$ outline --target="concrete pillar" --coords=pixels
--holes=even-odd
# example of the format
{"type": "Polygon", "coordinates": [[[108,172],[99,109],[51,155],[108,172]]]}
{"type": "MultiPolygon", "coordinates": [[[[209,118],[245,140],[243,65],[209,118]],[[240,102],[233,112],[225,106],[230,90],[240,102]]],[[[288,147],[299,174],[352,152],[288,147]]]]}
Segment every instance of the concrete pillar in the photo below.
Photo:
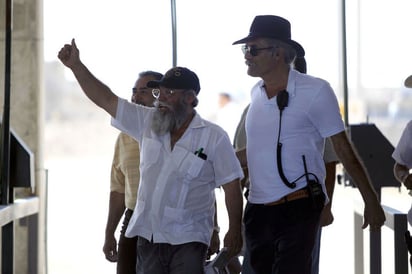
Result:
{"type": "MultiPolygon", "coordinates": [[[[44,62],[43,53],[43,0],[13,0],[13,18],[11,70],[10,126],[32,151],[35,156],[35,189],[17,189],[15,198],[36,195],[40,197],[40,210],[38,221],[39,225],[38,234],[38,273],[45,273],[45,223],[46,179],[43,161],[43,151],[42,147],[44,120],[44,109],[43,66],[44,62]]],[[[27,222],[15,222],[16,229],[15,236],[15,273],[34,273],[33,269],[29,269],[26,253],[28,249],[27,244],[28,235],[27,222]]],[[[4,103],[5,57],[5,28],[6,0],[0,0],[0,108],[0,112],[2,116],[4,103]]]]}

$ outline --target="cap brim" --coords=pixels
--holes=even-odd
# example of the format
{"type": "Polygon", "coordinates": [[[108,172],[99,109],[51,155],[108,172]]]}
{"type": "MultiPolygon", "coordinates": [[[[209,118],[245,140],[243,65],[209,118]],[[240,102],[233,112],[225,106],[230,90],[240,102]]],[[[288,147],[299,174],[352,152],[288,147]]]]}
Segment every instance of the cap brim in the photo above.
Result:
{"type": "Polygon", "coordinates": [[[411,75],[407,77],[404,82],[405,87],[410,88],[412,88],[412,75],[411,75]]]}

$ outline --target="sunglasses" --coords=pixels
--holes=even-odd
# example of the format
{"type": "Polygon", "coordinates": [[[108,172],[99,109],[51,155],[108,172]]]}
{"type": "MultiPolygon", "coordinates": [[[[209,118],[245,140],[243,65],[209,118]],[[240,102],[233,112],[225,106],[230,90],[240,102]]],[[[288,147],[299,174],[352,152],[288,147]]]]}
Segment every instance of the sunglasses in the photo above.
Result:
{"type": "Polygon", "coordinates": [[[249,46],[248,45],[244,45],[241,47],[243,54],[249,53],[252,56],[257,56],[259,51],[263,50],[267,50],[275,48],[273,46],[269,47],[261,48],[257,48],[257,47],[253,45],[249,46]]]}

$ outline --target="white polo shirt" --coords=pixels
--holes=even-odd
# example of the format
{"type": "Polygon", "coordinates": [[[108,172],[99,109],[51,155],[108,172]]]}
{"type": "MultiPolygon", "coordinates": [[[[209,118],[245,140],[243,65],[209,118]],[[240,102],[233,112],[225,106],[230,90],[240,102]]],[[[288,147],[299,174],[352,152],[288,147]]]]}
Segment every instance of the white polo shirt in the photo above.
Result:
{"type": "MultiPolygon", "coordinates": [[[[276,152],[279,127],[279,111],[275,97],[268,99],[264,87],[264,81],[259,81],[251,90],[251,104],[246,118],[247,154],[250,182],[249,202],[259,204],[275,201],[288,194],[306,186],[306,178],[301,176],[305,173],[302,155],[305,155],[308,173],[314,173],[321,183],[326,195],[326,190],[324,186],[325,172],[325,165],[323,160],[324,138],[334,135],[344,130],[344,125],[340,113],[337,99],[331,87],[326,81],[303,74],[291,69],[289,73],[287,88],[289,95],[288,106],[283,110],[281,126],[280,142],[282,143],[282,163],[284,173],[289,182],[297,180],[295,189],[288,188],[282,181],[279,175],[277,164],[276,152]]],[[[313,176],[308,176],[313,180],[313,176]]]]}
{"type": "Polygon", "coordinates": [[[392,155],[396,162],[400,164],[404,165],[410,169],[412,169],[412,121],[409,121],[402,133],[401,137],[392,155]]]}
{"type": "Polygon", "coordinates": [[[182,244],[196,241],[209,245],[213,228],[214,206],[215,197],[214,192],[215,188],[224,184],[243,177],[243,173],[226,132],[218,126],[202,119],[197,113],[186,130],[171,151],[170,140],[170,134],[158,137],[150,128],[152,115],[156,109],[140,106],[119,98],[116,119],[112,119],[112,125],[132,136],[141,144],[140,181],[135,209],[126,232],[126,236],[131,237],[138,235],[156,243],[182,244]],[[207,159],[203,159],[194,153],[201,149],[207,159]]]}

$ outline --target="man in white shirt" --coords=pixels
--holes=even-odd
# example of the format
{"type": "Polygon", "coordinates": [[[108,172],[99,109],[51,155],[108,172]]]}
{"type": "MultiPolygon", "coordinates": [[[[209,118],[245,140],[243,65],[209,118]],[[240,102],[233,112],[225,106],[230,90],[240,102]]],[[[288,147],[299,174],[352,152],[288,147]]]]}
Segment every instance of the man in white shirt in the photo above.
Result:
{"type": "Polygon", "coordinates": [[[246,62],[248,75],[262,78],[251,90],[251,101],[246,120],[247,148],[237,153],[243,167],[248,166],[250,185],[248,201],[244,216],[246,242],[250,255],[251,264],[256,274],[281,273],[295,274],[312,273],[312,252],[319,226],[319,219],[322,208],[328,200],[324,183],[325,177],[325,165],[323,159],[324,140],[329,137],[339,158],[350,175],[355,180],[365,202],[364,228],[370,224],[371,230],[379,230],[385,220],[384,212],[365,170],[347,137],[335,94],[328,83],[324,80],[303,74],[293,69],[293,63],[296,57],[304,57],[304,50],[300,44],[291,39],[290,22],[281,17],[269,15],[255,17],[247,37],[237,41],[232,44],[245,44],[242,48],[246,62]]]}
{"type": "Polygon", "coordinates": [[[228,250],[228,256],[232,257],[240,252],[242,245],[241,229],[242,211],[242,196],[239,179],[243,177],[242,170],[226,133],[219,127],[201,118],[194,109],[198,103],[197,96],[200,90],[199,79],[195,73],[184,67],[176,67],[169,70],[160,81],[150,81],[147,87],[153,87],[152,95],[156,98],[155,109],[134,104],[118,97],[105,85],[94,76],[80,60],[79,51],[73,38],[71,44],[66,44],[57,55],[64,65],[71,69],[84,92],[94,103],[108,112],[112,117],[112,124],[138,141],[141,148],[140,171],[140,183],[137,199],[137,203],[126,232],[127,237],[138,236],[138,262],[137,273],[153,274],[164,273],[181,273],[202,274],[207,251],[214,225],[214,190],[221,185],[225,192],[225,198],[229,221],[229,228],[224,240],[224,245],[228,250]]]}

